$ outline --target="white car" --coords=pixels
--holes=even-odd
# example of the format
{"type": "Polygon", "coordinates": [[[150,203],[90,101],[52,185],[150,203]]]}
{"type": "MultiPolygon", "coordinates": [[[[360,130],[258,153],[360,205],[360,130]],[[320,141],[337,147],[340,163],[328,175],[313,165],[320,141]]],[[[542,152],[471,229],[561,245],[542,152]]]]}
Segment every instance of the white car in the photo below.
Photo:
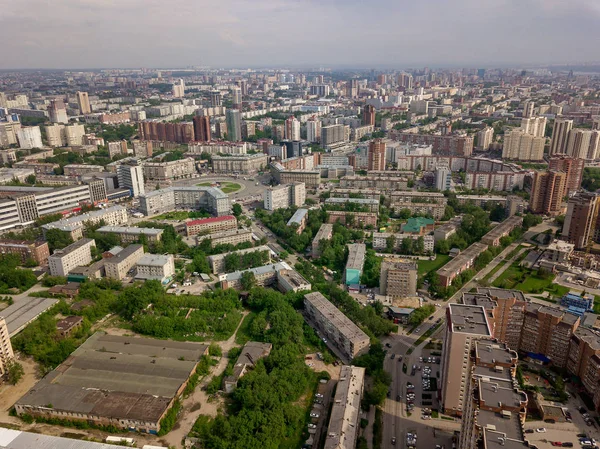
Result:
{"type": "Polygon", "coordinates": [[[535,429],[537,433],[545,433],[547,431],[546,428],[539,428],[535,429]]]}

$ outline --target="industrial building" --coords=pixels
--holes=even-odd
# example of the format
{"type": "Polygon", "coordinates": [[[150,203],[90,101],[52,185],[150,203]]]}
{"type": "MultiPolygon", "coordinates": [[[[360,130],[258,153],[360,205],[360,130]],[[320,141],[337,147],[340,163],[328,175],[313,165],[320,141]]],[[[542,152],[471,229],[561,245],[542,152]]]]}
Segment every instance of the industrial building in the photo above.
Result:
{"type": "Polygon", "coordinates": [[[53,370],[40,381],[14,405],[18,415],[26,414],[48,418],[57,418],[103,425],[110,425],[120,428],[155,434],[160,430],[160,422],[177,397],[182,393],[201,356],[208,353],[208,346],[196,343],[108,335],[98,331],[67,358],[58,369],[53,370]]]}
{"type": "Polygon", "coordinates": [[[367,353],[370,347],[370,339],[362,330],[319,292],[315,292],[304,295],[305,316],[309,324],[318,331],[325,340],[329,348],[344,361],[348,362],[360,355],[367,353]]]}

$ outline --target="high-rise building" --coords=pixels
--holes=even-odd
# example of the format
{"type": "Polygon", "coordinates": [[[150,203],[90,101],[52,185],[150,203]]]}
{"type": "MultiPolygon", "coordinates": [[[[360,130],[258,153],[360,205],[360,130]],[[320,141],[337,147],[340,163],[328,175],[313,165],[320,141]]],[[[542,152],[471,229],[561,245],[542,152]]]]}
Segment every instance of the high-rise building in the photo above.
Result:
{"type": "Polygon", "coordinates": [[[352,98],[356,98],[358,95],[358,89],[359,91],[358,84],[358,80],[356,79],[352,79],[347,82],[346,91],[346,96],[352,98]]]}
{"type": "Polygon", "coordinates": [[[241,111],[242,105],[242,92],[240,88],[235,86],[232,90],[232,100],[233,108],[236,109],[240,109],[241,111]]]}
{"type": "Polygon", "coordinates": [[[321,146],[324,148],[334,145],[338,144],[342,144],[348,140],[348,137],[346,131],[346,126],[341,124],[332,125],[321,127],[321,146]]]}
{"type": "Polygon", "coordinates": [[[145,194],[144,178],[143,173],[143,167],[135,162],[123,164],[117,166],[117,174],[120,188],[126,188],[130,190],[133,197],[137,197],[145,194]]]}
{"type": "Polygon", "coordinates": [[[579,192],[569,199],[562,232],[562,236],[570,243],[574,244],[576,248],[580,249],[584,248],[595,239],[595,235],[597,232],[597,220],[600,209],[600,198],[597,194],[588,192],[579,192]]]}
{"type": "Polygon", "coordinates": [[[381,139],[375,139],[369,142],[368,155],[368,170],[375,171],[384,171],[386,167],[386,143],[381,139]]]}
{"type": "Polygon", "coordinates": [[[241,129],[241,112],[237,109],[229,109],[226,113],[227,133],[229,142],[230,141],[238,142],[242,140],[241,129]]]}
{"type": "Polygon", "coordinates": [[[46,139],[49,146],[54,147],[61,147],[66,145],[65,132],[64,130],[65,126],[57,123],[53,123],[52,125],[46,125],[45,127],[46,139]]]}
{"type": "Polygon", "coordinates": [[[185,86],[184,81],[183,79],[179,79],[173,84],[172,89],[172,91],[173,97],[178,98],[183,98],[185,95],[185,86]]]}
{"type": "Polygon", "coordinates": [[[584,159],[578,159],[563,155],[554,155],[549,160],[549,170],[566,172],[567,182],[566,191],[569,196],[573,194],[580,189],[585,163],[584,159]]]}
{"type": "Polygon", "coordinates": [[[531,117],[529,118],[522,118],[521,123],[521,128],[525,133],[533,135],[537,137],[544,137],[546,128],[547,121],[546,117],[531,117]]]}
{"type": "Polygon", "coordinates": [[[32,126],[30,127],[22,127],[17,130],[17,136],[20,148],[24,149],[43,148],[41,133],[39,126],[32,126]]]}
{"type": "Polygon", "coordinates": [[[83,144],[83,140],[85,133],[85,128],[83,124],[78,124],[74,123],[64,127],[65,138],[66,140],[66,144],[70,146],[79,146],[83,144]]]}
{"type": "Polygon", "coordinates": [[[558,154],[566,154],[569,133],[573,127],[573,120],[566,119],[557,117],[555,120],[552,133],[552,137],[549,154],[551,155],[558,154]]]}
{"type": "Polygon", "coordinates": [[[8,365],[14,360],[14,355],[7,326],[4,317],[0,316],[0,375],[5,375],[8,369],[8,365]]]}
{"type": "Polygon", "coordinates": [[[50,121],[53,123],[64,123],[64,124],[68,123],[68,118],[65,106],[63,100],[51,100],[50,105],[48,109],[50,117],[50,121]]]}
{"type": "Polygon", "coordinates": [[[300,141],[300,122],[295,116],[290,116],[285,122],[285,139],[295,141],[300,141]]]}
{"type": "Polygon", "coordinates": [[[530,205],[531,212],[550,215],[559,215],[562,210],[562,202],[566,192],[567,181],[565,172],[561,172],[550,170],[544,172],[536,171],[534,175],[530,205]]]}
{"type": "Polygon", "coordinates": [[[210,92],[210,102],[212,107],[218,107],[222,106],[222,99],[221,92],[217,90],[215,90],[210,92]]]}
{"type": "Polygon", "coordinates": [[[417,266],[415,262],[407,260],[384,259],[381,264],[380,279],[380,294],[392,297],[399,297],[403,298],[416,296],[417,287],[417,266]]]}
{"type": "Polygon", "coordinates": [[[536,104],[532,101],[527,101],[524,103],[523,110],[523,117],[528,118],[529,118],[533,117],[535,105],[536,104]]]}
{"type": "Polygon", "coordinates": [[[569,133],[567,141],[566,154],[578,159],[582,159],[593,160],[597,158],[598,154],[599,140],[600,132],[584,129],[572,129],[569,133]]]}
{"type": "Polygon", "coordinates": [[[363,110],[362,117],[362,124],[365,126],[375,126],[375,117],[376,113],[375,111],[375,107],[371,105],[366,105],[363,110]]]}
{"type": "Polygon", "coordinates": [[[531,134],[525,133],[523,129],[516,128],[505,133],[504,138],[502,157],[506,159],[529,161],[539,161],[543,160],[545,138],[541,137],[536,137],[531,134]]]}
{"type": "Polygon", "coordinates": [[[321,122],[315,116],[306,121],[307,137],[307,142],[312,143],[319,142],[321,135],[321,122]]]}
{"type": "Polygon", "coordinates": [[[210,120],[209,116],[193,116],[194,136],[194,140],[201,142],[207,142],[211,140],[211,131],[210,120]]]}
{"type": "Polygon", "coordinates": [[[437,190],[444,191],[449,190],[451,186],[451,170],[447,167],[438,167],[435,172],[435,186],[437,190]]]}
{"type": "Polygon", "coordinates": [[[477,137],[478,147],[483,150],[487,151],[493,141],[494,131],[492,127],[487,127],[487,126],[477,133],[477,137]]]}
{"type": "Polygon", "coordinates": [[[87,92],[78,91],[77,94],[77,100],[79,108],[81,114],[88,114],[92,112],[91,110],[91,106],[89,101],[89,97],[87,92]]]}

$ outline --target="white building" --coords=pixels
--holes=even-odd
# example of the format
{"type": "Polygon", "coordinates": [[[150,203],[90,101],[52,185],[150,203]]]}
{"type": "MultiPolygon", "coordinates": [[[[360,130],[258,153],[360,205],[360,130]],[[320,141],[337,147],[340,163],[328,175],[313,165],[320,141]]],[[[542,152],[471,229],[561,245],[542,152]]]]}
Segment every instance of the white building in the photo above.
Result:
{"type": "Polygon", "coordinates": [[[92,261],[91,249],[95,246],[95,242],[93,239],[83,238],[61,250],[55,251],[48,259],[49,268],[51,276],[67,276],[75,267],[89,265],[92,261]]]}
{"type": "Polygon", "coordinates": [[[531,117],[529,118],[522,118],[521,123],[521,128],[525,133],[530,134],[536,137],[544,137],[546,128],[547,121],[546,117],[531,117]]]}
{"type": "Polygon", "coordinates": [[[438,167],[435,172],[435,188],[441,191],[449,190],[451,186],[451,170],[447,167],[438,167]]]}
{"type": "Polygon", "coordinates": [[[477,133],[477,139],[478,145],[482,150],[487,151],[493,141],[494,131],[492,127],[487,127],[477,133]]]}
{"type": "Polygon", "coordinates": [[[42,140],[41,133],[39,126],[32,126],[30,127],[22,127],[17,130],[17,136],[20,148],[25,149],[42,148],[43,144],[42,140]]]}
{"type": "Polygon", "coordinates": [[[504,139],[502,158],[526,161],[541,161],[543,158],[545,141],[545,137],[537,137],[532,134],[528,134],[521,129],[515,129],[505,132],[504,139]]]}
{"type": "Polygon", "coordinates": [[[305,202],[306,198],[305,183],[297,182],[295,183],[287,184],[269,188],[266,191],[264,197],[264,209],[271,211],[281,208],[286,208],[292,206],[302,206],[305,202]]]}
{"type": "Polygon", "coordinates": [[[175,273],[174,260],[173,255],[162,255],[146,254],[137,261],[137,271],[135,279],[152,280],[158,280],[164,283],[169,281],[175,273]]]}
{"type": "Polygon", "coordinates": [[[145,194],[143,166],[132,163],[130,164],[122,164],[117,166],[117,174],[120,188],[125,188],[130,190],[133,197],[137,197],[145,194]]]}
{"type": "Polygon", "coordinates": [[[315,118],[311,118],[306,122],[307,138],[307,142],[312,143],[319,142],[321,134],[321,121],[315,118]]]}
{"type": "Polygon", "coordinates": [[[173,97],[177,98],[181,98],[185,96],[185,87],[184,80],[179,78],[177,82],[173,84],[172,93],[173,93],[173,97]]]}

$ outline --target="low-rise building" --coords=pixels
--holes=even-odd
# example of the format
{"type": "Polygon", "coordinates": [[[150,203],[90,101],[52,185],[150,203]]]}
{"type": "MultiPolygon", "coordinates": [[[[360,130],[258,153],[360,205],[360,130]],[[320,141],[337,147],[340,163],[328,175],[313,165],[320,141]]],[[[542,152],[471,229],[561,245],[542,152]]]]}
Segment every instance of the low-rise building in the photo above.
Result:
{"type": "Polygon", "coordinates": [[[122,243],[130,243],[139,241],[142,236],[145,236],[146,242],[156,242],[160,241],[164,229],[156,228],[126,227],[122,226],[103,226],[96,230],[100,233],[113,234],[117,234],[122,243]]]}
{"type": "Polygon", "coordinates": [[[65,318],[60,320],[56,324],[57,329],[58,333],[61,338],[66,338],[79,329],[83,324],[83,316],[69,316],[65,318]]]}
{"type": "Polygon", "coordinates": [[[376,227],[378,214],[377,213],[363,212],[327,211],[329,224],[338,222],[352,228],[371,227],[376,227]]]}
{"type": "Polygon", "coordinates": [[[239,379],[250,370],[256,366],[257,361],[268,356],[272,349],[272,344],[268,343],[254,342],[247,342],[244,346],[233,368],[233,373],[229,376],[225,377],[223,381],[223,388],[226,393],[232,393],[237,386],[239,379]]]}
{"type": "Polygon", "coordinates": [[[192,177],[197,171],[195,166],[195,162],[193,158],[186,158],[178,160],[165,162],[144,162],[143,169],[144,179],[148,180],[165,181],[192,177]]]}
{"type": "Polygon", "coordinates": [[[233,255],[238,256],[242,256],[249,253],[257,252],[257,251],[266,253],[268,258],[268,262],[266,263],[271,263],[271,249],[267,246],[263,245],[263,246],[254,247],[246,249],[229,252],[215,255],[208,256],[207,259],[209,264],[211,268],[212,273],[219,274],[223,272],[225,267],[225,258],[233,255]]]}
{"type": "Polygon", "coordinates": [[[361,406],[361,400],[364,387],[365,372],[365,368],[353,366],[342,366],[340,372],[340,379],[337,384],[329,421],[324,447],[324,449],[355,449],[360,428],[361,406]]]}
{"type": "Polygon", "coordinates": [[[373,232],[373,249],[378,250],[386,249],[390,238],[393,238],[393,249],[397,250],[401,247],[403,239],[410,239],[414,241],[421,239],[423,239],[424,251],[430,253],[434,252],[434,237],[430,235],[424,235],[400,233],[387,233],[373,232]]]}
{"type": "Polygon", "coordinates": [[[232,229],[237,229],[237,219],[232,215],[224,215],[224,216],[193,220],[185,222],[186,232],[186,236],[192,236],[200,234],[212,233],[224,231],[232,229]]]}
{"type": "Polygon", "coordinates": [[[76,177],[82,176],[86,174],[100,172],[104,171],[104,167],[98,165],[76,164],[68,164],[63,167],[64,173],[65,176],[76,177]]]}
{"type": "Polygon", "coordinates": [[[375,199],[351,198],[344,198],[334,197],[332,198],[327,198],[325,201],[325,206],[332,207],[339,209],[345,210],[346,204],[351,204],[354,205],[349,207],[352,207],[362,209],[366,212],[379,212],[379,200],[375,199]]]}
{"type": "Polygon", "coordinates": [[[321,225],[312,243],[312,258],[315,259],[320,257],[321,253],[321,241],[325,240],[329,240],[332,238],[333,230],[333,224],[326,223],[321,225]]]}
{"type": "Polygon", "coordinates": [[[417,286],[417,274],[418,276],[417,264],[413,261],[408,260],[384,259],[381,264],[380,279],[380,294],[388,296],[392,298],[403,298],[416,296],[417,286]]]}
{"type": "Polygon", "coordinates": [[[214,247],[221,244],[227,244],[236,245],[243,242],[251,242],[253,234],[251,230],[243,229],[232,229],[230,230],[224,231],[206,235],[197,236],[196,240],[198,244],[202,241],[208,239],[211,241],[211,246],[214,247]]]}
{"type": "Polygon", "coordinates": [[[344,273],[345,285],[360,284],[360,281],[365,260],[366,252],[366,245],[358,243],[356,244],[348,244],[348,257],[344,273]]]}
{"type": "Polygon", "coordinates": [[[563,263],[567,263],[574,251],[575,246],[573,243],[563,242],[565,241],[554,240],[544,251],[543,256],[548,260],[554,262],[563,263]]]}
{"type": "Polygon", "coordinates": [[[481,243],[485,244],[489,246],[499,246],[501,238],[508,236],[516,227],[521,226],[523,222],[523,218],[520,216],[512,216],[503,221],[482,237],[481,243]]]}
{"type": "Polygon", "coordinates": [[[72,269],[78,266],[87,265],[92,262],[92,258],[91,249],[96,246],[94,239],[84,238],[60,250],[55,251],[48,259],[49,268],[51,276],[67,276],[72,269]]]}
{"type": "Polygon", "coordinates": [[[223,289],[231,288],[238,289],[242,288],[241,280],[245,272],[253,275],[257,285],[262,287],[269,286],[275,286],[283,292],[292,291],[311,290],[311,284],[295,271],[285,262],[279,262],[275,264],[270,264],[226,274],[222,274],[219,278],[223,289]]]}
{"type": "Polygon", "coordinates": [[[308,216],[308,209],[299,208],[301,209],[297,209],[293,215],[287,223],[287,226],[290,227],[294,225],[297,225],[296,233],[299,234],[305,229],[308,216]]]}
{"type": "Polygon", "coordinates": [[[395,323],[409,324],[411,317],[415,310],[416,309],[410,308],[404,308],[396,307],[390,306],[392,307],[388,307],[388,317],[394,320],[395,323]]]}
{"type": "Polygon", "coordinates": [[[58,229],[69,234],[73,240],[77,240],[83,237],[83,230],[85,225],[93,225],[102,222],[106,225],[111,226],[116,226],[127,223],[128,217],[126,208],[121,206],[112,206],[104,209],[93,211],[54,222],[43,225],[42,229],[45,235],[48,230],[53,229],[58,229]]]}
{"type": "Polygon", "coordinates": [[[48,243],[40,240],[31,242],[32,241],[10,240],[4,239],[0,241],[0,254],[14,254],[19,256],[21,260],[21,263],[25,263],[30,260],[35,261],[38,265],[42,265],[46,263],[50,254],[49,251],[48,243]]]}
{"type": "Polygon", "coordinates": [[[175,273],[174,260],[173,255],[162,255],[146,254],[137,261],[135,278],[145,280],[158,280],[164,283],[168,283],[175,273]]]}
{"type": "Polygon", "coordinates": [[[407,233],[419,235],[423,235],[428,234],[434,230],[435,221],[429,218],[419,217],[414,218],[410,217],[406,223],[402,224],[401,229],[403,233],[407,233]]]}
{"type": "Polygon", "coordinates": [[[320,332],[325,342],[332,351],[347,361],[349,361],[360,355],[367,353],[370,347],[370,339],[361,329],[319,292],[315,292],[304,295],[305,316],[309,324],[320,332]]]}
{"type": "Polygon", "coordinates": [[[438,270],[437,273],[439,277],[440,283],[443,287],[448,287],[459,274],[473,266],[475,261],[479,255],[488,249],[488,246],[482,243],[474,243],[438,270]]]}
{"type": "Polygon", "coordinates": [[[443,225],[437,227],[434,231],[434,241],[436,242],[447,239],[451,236],[456,233],[456,232],[460,226],[462,221],[462,217],[455,217],[443,225]]]}
{"type": "Polygon", "coordinates": [[[212,168],[215,173],[226,173],[253,174],[268,167],[268,156],[261,153],[255,154],[236,155],[224,156],[212,156],[212,168]]]}
{"type": "Polygon", "coordinates": [[[128,273],[144,255],[144,249],[143,245],[133,244],[126,247],[115,256],[104,260],[104,264],[107,277],[112,279],[121,280],[126,277],[128,273]]]}
{"type": "Polygon", "coordinates": [[[560,303],[563,306],[569,308],[583,309],[585,311],[592,311],[594,307],[594,295],[587,293],[582,293],[571,291],[563,296],[560,303]]]}

